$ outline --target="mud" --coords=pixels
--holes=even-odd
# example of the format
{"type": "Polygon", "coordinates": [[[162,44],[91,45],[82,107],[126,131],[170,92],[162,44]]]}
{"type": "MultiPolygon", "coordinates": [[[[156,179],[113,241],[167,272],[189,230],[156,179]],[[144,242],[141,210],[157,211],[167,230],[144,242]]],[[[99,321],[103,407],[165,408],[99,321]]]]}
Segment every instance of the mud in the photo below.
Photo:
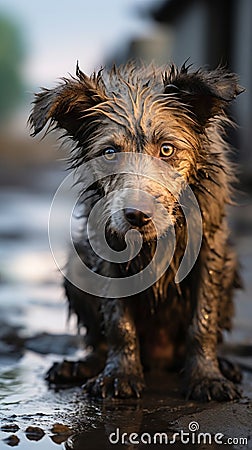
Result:
{"type": "MultiPolygon", "coordinates": [[[[249,440],[246,445],[237,443],[228,447],[233,448],[252,448],[252,385],[251,372],[244,370],[243,397],[240,401],[227,403],[214,403],[203,404],[185,401],[180,394],[180,377],[174,373],[151,373],[146,376],[147,387],[142,399],[123,401],[117,400],[95,401],[86,397],[79,387],[56,392],[49,390],[43,379],[43,375],[51,361],[51,356],[41,356],[27,350],[19,363],[14,363],[13,368],[1,373],[1,389],[2,403],[0,415],[1,424],[0,439],[0,448],[14,445],[21,449],[29,449],[39,442],[39,449],[54,449],[56,444],[65,446],[61,448],[80,450],[85,448],[97,450],[101,448],[142,448],[148,446],[153,449],[154,444],[150,440],[158,433],[167,433],[168,439],[172,440],[174,433],[178,433],[177,440],[181,429],[188,434],[190,425],[196,424],[197,429],[196,438],[199,432],[211,434],[212,440],[217,433],[222,433],[223,445],[212,442],[211,447],[222,448],[228,438],[236,439],[245,438],[249,440]],[[129,442],[130,438],[140,443],[132,446],[129,442]]],[[[192,448],[204,448],[201,441],[200,445],[190,443],[192,448]]],[[[164,442],[161,446],[156,444],[159,448],[167,446],[164,442]]]]}

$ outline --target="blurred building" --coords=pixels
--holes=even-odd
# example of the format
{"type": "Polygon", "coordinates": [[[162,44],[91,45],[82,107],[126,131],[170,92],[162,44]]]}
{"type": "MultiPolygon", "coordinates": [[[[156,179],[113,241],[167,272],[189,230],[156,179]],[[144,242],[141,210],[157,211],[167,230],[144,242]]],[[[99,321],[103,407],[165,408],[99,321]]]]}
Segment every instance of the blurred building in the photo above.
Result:
{"type": "Polygon", "coordinates": [[[239,149],[238,158],[244,168],[243,173],[243,180],[252,184],[252,153],[250,149],[252,138],[252,10],[252,0],[167,0],[159,2],[155,2],[149,11],[139,11],[144,15],[151,17],[154,22],[153,33],[147,37],[132,39],[126,47],[111,58],[118,63],[125,61],[130,58],[140,58],[148,62],[153,60],[157,63],[166,63],[172,61],[179,65],[189,58],[195,67],[204,66],[211,69],[215,68],[220,64],[239,74],[241,85],[246,88],[246,92],[237,99],[232,112],[240,127],[238,131],[232,134],[232,143],[239,149]]]}

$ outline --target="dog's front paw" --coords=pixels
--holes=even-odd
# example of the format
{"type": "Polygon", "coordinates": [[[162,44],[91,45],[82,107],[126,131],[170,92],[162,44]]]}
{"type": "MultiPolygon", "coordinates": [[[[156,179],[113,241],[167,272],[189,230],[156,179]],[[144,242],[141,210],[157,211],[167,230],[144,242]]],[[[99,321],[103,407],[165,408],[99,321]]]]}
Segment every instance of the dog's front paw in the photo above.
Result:
{"type": "Polygon", "coordinates": [[[189,399],[205,402],[212,400],[220,401],[229,401],[237,399],[241,397],[241,393],[234,383],[230,381],[223,377],[219,378],[211,378],[203,377],[205,378],[193,380],[190,384],[186,396],[189,399]]]}
{"type": "Polygon", "coordinates": [[[85,379],[80,373],[80,367],[79,362],[76,362],[64,360],[61,362],[55,362],[46,374],[45,378],[48,383],[52,385],[68,385],[81,383],[85,379]]]}
{"type": "Polygon", "coordinates": [[[104,367],[104,363],[102,359],[99,355],[93,354],[89,354],[85,359],[77,361],[71,361],[63,360],[62,362],[58,362],[54,363],[52,367],[48,371],[45,378],[49,385],[61,386],[61,387],[73,385],[81,385],[89,378],[91,378],[98,374],[100,370],[104,367]]]}
{"type": "Polygon", "coordinates": [[[142,391],[144,387],[144,379],[140,376],[131,374],[127,375],[121,374],[113,374],[109,375],[102,372],[96,377],[87,381],[83,386],[84,392],[86,392],[93,397],[100,398],[105,398],[109,397],[118,398],[140,398],[142,391]]]}

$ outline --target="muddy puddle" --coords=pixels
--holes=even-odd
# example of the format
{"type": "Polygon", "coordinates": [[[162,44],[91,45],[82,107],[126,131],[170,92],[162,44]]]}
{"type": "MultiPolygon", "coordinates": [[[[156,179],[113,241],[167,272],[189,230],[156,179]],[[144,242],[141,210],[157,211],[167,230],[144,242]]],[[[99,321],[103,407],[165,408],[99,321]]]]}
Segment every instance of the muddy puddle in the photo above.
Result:
{"type": "MultiPolygon", "coordinates": [[[[147,374],[147,389],[142,400],[94,402],[87,398],[79,387],[58,391],[49,390],[44,378],[46,372],[52,363],[63,358],[76,358],[83,354],[80,337],[76,336],[75,320],[67,322],[67,310],[61,286],[61,278],[50,252],[47,234],[47,223],[48,213],[53,196],[53,186],[47,192],[29,188],[10,188],[1,190],[0,195],[1,220],[0,225],[0,256],[1,260],[0,279],[0,449],[15,447],[21,450],[81,449],[126,448],[165,448],[172,444],[167,443],[163,434],[162,441],[153,442],[155,433],[164,433],[172,440],[173,435],[181,431],[193,433],[190,427],[195,423],[195,431],[208,433],[212,440],[210,448],[227,448],[227,438],[233,439],[228,444],[228,448],[252,448],[252,333],[251,329],[252,303],[249,296],[252,291],[251,271],[252,267],[252,234],[241,235],[238,240],[238,248],[243,268],[246,290],[236,295],[237,314],[234,331],[230,337],[224,351],[243,368],[243,383],[244,397],[239,401],[226,404],[211,403],[206,405],[185,401],[180,394],[180,379],[178,374],[147,374]],[[213,441],[216,433],[223,433],[223,443],[213,441]],[[241,442],[241,438],[247,439],[247,443],[241,442]]],[[[61,241],[61,224],[64,219],[64,205],[62,204],[58,218],[58,243],[64,252],[66,243],[61,241]]],[[[186,448],[209,448],[209,443],[206,439],[206,443],[188,442],[186,448]]],[[[184,446],[179,433],[174,447],[180,448],[184,446]]]]}

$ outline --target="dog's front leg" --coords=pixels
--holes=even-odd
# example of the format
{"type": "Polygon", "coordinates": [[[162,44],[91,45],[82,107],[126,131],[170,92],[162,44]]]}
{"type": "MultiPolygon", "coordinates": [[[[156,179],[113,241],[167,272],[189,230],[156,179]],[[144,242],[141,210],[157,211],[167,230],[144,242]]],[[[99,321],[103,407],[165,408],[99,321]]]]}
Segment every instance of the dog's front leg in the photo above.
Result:
{"type": "Polygon", "coordinates": [[[104,398],[108,396],[123,398],[135,397],[139,398],[144,385],[143,374],[140,359],[139,344],[131,308],[128,300],[120,299],[105,299],[101,301],[104,321],[104,328],[108,346],[108,356],[104,370],[95,378],[88,381],[84,387],[87,392],[96,397],[100,397],[104,398]]]}
{"type": "Polygon", "coordinates": [[[200,258],[199,282],[197,294],[196,305],[191,325],[189,329],[187,356],[185,368],[185,374],[186,392],[187,398],[203,401],[215,400],[219,401],[232,400],[241,396],[235,384],[224,377],[220,370],[217,355],[217,346],[219,319],[219,313],[223,296],[224,295],[222,282],[224,266],[225,244],[226,235],[223,230],[219,230],[215,235],[212,242],[208,245],[203,246],[200,258]]]}

